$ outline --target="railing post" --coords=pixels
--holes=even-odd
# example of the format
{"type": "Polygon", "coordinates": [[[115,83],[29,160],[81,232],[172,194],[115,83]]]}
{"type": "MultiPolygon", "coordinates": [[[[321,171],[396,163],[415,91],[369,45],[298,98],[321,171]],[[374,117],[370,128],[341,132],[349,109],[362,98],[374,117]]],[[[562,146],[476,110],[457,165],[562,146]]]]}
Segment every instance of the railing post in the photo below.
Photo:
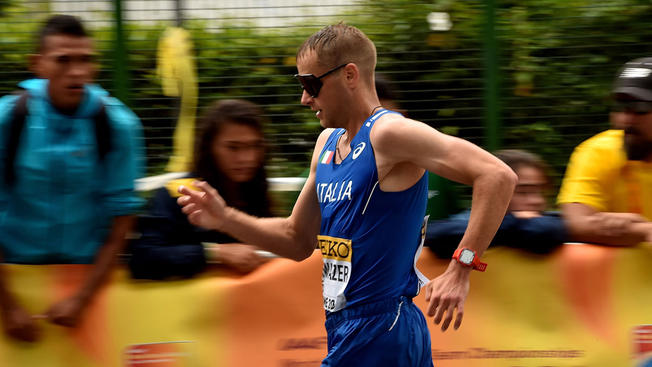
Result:
{"type": "Polygon", "coordinates": [[[485,0],[485,22],[483,36],[484,34],[484,80],[485,84],[484,91],[485,119],[485,149],[492,151],[500,149],[502,137],[501,132],[501,116],[499,96],[500,95],[499,78],[499,64],[497,36],[495,26],[495,0],[485,0]]]}
{"type": "Polygon", "coordinates": [[[113,72],[114,96],[126,104],[128,104],[128,95],[129,85],[128,71],[127,67],[128,63],[124,33],[123,22],[123,0],[114,0],[114,43],[113,47],[114,51],[113,65],[112,66],[113,72]]]}
{"type": "Polygon", "coordinates": [[[181,0],[175,0],[175,16],[176,26],[181,28],[182,26],[183,28],[183,1],[181,0]]]}

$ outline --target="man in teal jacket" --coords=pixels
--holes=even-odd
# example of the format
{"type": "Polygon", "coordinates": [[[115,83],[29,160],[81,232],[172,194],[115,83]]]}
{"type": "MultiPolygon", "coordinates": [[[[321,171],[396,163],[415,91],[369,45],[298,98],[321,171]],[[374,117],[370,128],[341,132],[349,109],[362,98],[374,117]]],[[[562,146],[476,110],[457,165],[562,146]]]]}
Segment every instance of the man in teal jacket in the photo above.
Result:
{"type": "MultiPolygon", "coordinates": [[[[125,243],[125,235],[133,225],[133,215],[142,203],[134,191],[134,180],[142,174],[142,132],[139,120],[130,110],[99,86],[91,84],[96,70],[92,40],[77,17],[58,15],[50,18],[40,31],[37,53],[30,58],[32,70],[39,78],[19,83],[24,90],[20,95],[5,96],[0,101],[0,234],[0,254],[4,263],[35,264],[67,263],[94,264],[91,272],[76,293],[43,310],[43,316],[53,323],[65,326],[76,326],[83,311],[99,288],[125,243]],[[102,126],[96,121],[104,121],[105,131],[95,134],[102,126]],[[100,141],[105,141],[106,152],[100,152],[100,141]],[[11,132],[21,123],[19,133],[11,132]]],[[[20,340],[35,341],[38,337],[38,330],[31,316],[10,291],[9,280],[0,265],[0,312],[6,334],[20,340]]]]}

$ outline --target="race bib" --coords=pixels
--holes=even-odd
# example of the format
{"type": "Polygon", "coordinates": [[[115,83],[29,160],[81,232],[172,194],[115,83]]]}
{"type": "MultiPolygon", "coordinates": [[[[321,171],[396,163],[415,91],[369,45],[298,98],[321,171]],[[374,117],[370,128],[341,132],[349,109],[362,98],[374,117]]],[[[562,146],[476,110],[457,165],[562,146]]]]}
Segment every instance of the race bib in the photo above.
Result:
{"type": "Polygon", "coordinates": [[[325,310],[332,312],[338,311],[342,309],[346,306],[346,299],[344,293],[350,279],[352,268],[351,264],[352,254],[352,243],[350,239],[345,239],[334,237],[318,235],[318,243],[322,254],[323,260],[322,285],[323,289],[323,300],[325,310]]]}

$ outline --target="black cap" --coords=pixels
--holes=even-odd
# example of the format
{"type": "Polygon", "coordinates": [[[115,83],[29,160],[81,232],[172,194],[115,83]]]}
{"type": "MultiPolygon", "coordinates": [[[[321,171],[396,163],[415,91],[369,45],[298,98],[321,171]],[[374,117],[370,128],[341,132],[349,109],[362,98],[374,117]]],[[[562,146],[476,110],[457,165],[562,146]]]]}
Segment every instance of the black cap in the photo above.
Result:
{"type": "Polygon", "coordinates": [[[638,100],[647,101],[652,101],[652,57],[637,59],[627,62],[619,72],[614,83],[614,87],[612,93],[613,95],[620,94],[624,94],[632,97],[638,100]]]}

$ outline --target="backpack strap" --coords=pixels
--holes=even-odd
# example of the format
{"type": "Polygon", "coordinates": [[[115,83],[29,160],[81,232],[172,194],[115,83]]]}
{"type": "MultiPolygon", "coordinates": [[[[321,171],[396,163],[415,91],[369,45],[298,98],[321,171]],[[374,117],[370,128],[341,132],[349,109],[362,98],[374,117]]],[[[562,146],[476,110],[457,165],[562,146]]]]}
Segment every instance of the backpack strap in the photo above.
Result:
{"type": "Polygon", "coordinates": [[[109,123],[105,105],[106,104],[102,103],[98,111],[93,118],[95,126],[95,134],[99,161],[102,162],[104,158],[111,148],[111,127],[109,123]]]}
{"type": "MultiPolygon", "coordinates": [[[[15,162],[22,132],[24,128],[28,113],[27,102],[30,94],[26,91],[20,91],[12,112],[12,116],[9,125],[9,133],[7,137],[6,144],[7,150],[5,158],[5,183],[9,186],[13,185],[16,179],[15,166],[15,162]]],[[[111,128],[108,119],[105,104],[102,103],[96,114],[93,117],[99,162],[103,162],[104,158],[111,148],[111,128]]]]}
{"type": "Polygon", "coordinates": [[[16,157],[22,131],[24,127],[27,115],[27,101],[30,94],[26,91],[21,91],[16,101],[12,112],[12,116],[9,125],[9,133],[7,137],[6,144],[7,149],[5,157],[5,183],[9,186],[13,184],[16,178],[14,167],[14,164],[16,157]]]}

